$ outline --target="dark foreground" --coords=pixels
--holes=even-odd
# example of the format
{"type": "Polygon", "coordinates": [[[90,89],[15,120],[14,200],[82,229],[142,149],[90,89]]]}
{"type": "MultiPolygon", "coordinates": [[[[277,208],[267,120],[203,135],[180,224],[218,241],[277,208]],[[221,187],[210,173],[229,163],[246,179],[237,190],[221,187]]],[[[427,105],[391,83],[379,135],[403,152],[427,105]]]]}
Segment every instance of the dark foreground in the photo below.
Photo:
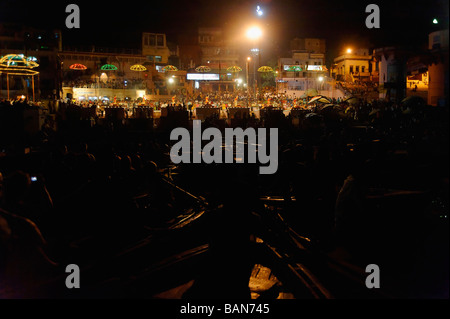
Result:
{"type": "Polygon", "coordinates": [[[19,115],[2,126],[2,153],[0,170],[4,178],[0,216],[1,242],[0,297],[5,298],[180,299],[386,299],[409,298],[439,299],[448,298],[448,110],[424,107],[407,113],[388,105],[378,117],[355,120],[338,114],[298,115],[298,121],[268,112],[263,119],[220,120],[216,118],[204,120],[201,127],[279,127],[279,165],[276,175],[260,175],[255,164],[191,164],[173,165],[169,159],[171,129],[182,125],[191,130],[191,121],[181,113],[173,113],[155,123],[150,119],[119,121],[113,118],[87,121],[67,113],[55,115],[57,126],[47,125],[34,134],[22,130],[23,118],[19,115]],[[80,269],[80,289],[68,289],[66,266],[76,264],[80,269]],[[368,289],[366,267],[374,263],[380,268],[380,288],[368,289]]]}

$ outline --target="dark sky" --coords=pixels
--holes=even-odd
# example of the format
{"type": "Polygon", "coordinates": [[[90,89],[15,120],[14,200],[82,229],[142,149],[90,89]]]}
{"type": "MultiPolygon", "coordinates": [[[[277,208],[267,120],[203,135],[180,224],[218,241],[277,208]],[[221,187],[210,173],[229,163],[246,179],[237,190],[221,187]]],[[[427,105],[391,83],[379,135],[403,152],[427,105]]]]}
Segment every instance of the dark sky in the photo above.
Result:
{"type": "Polygon", "coordinates": [[[327,39],[327,50],[336,50],[341,46],[357,44],[373,47],[395,44],[415,44],[426,43],[428,33],[443,25],[436,26],[431,23],[435,16],[448,27],[448,0],[357,0],[262,0],[258,1],[242,0],[216,1],[212,0],[110,1],[99,0],[45,1],[34,1],[0,0],[0,22],[7,21],[48,28],[58,28],[62,30],[64,44],[93,44],[114,47],[139,47],[141,31],[167,32],[169,40],[195,29],[199,26],[223,26],[238,33],[256,17],[255,13],[256,5],[260,5],[265,13],[264,18],[258,20],[268,32],[265,40],[280,50],[288,47],[290,38],[298,37],[321,37],[327,39]],[[65,8],[70,2],[79,5],[81,14],[81,29],[66,29],[65,24],[66,17],[65,8]],[[366,29],[365,22],[367,15],[364,8],[371,3],[376,3],[380,7],[381,29],[366,29]]]}

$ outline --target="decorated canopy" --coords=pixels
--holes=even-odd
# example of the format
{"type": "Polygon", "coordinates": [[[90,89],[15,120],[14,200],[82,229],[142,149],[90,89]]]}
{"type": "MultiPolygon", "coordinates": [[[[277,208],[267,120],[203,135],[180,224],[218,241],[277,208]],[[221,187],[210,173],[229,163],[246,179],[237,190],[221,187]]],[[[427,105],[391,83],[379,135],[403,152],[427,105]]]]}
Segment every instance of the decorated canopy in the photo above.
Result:
{"type": "Polygon", "coordinates": [[[267,66],[260,66],[262,67],[258,68],[258,72],[272,72],[274,71],[271,67],[267,66]]]}
{"type": "Polygon", "coordinates": [[[178,68],[172,65],[167,65],[163,67],[162,70],[166,72],[169,71],[178,71],[178,68]]]}
{"type": "Polygon", "coordinates": [[[327,104],[331,103],[331,102],[327,97],[320,95],[316,95],[318,96],[314,96],[308,103],[312,103],[317,102],[327,104]]]}
{"type": "Polygon", "coordinates": [[[195,69],[198,72],[207,72],[211,71],[211,68],[207,66],[200,66],[195,69]]]}
{"type": "Polygon", "coordinates": [[[144,66],[139,64],[134,64],[136,65],[132,65],[130,68],[130,70],[137,71],[143,72],[141,71],[145,71],[148,69],[144,66]]]}
{"type": "Polygon", "coordinates": [[[85,65],[81,64],[80,64],[76,63],[78,64],[73,64],[69,66],[70,69],[75,70],[85,70],[88,68],[85,65]]]}
{"type": "Polygon", "coordinates": [[[20,54],[19,55],[13,54],[9,54],[0,58],[0,73],[6,73],[12,75],[30,75],[30,76],[38,74],[39,72],[31,69],[39,66],[39,64],[31,60],[27,59],[24,55],[20,54]]]}
{"type": "Polygon", "coordinates": [[[342,101],[345,102],[352,105],[352,104],[356,104],[359,103],[359,98],[358,98],[354,96],[350,96],[346,98],[342,101]]]}
{"type": "Polygon", "coordinates": [[[6,73],[7,89],[7,96],[9,100],[9,75],[31,76],[32,80],[33,98],[34,101],[34,98],[35,93],[34,88],[34,75],[39,74],[39,72],[31,69],[38,67],[40,65],[31,59],[27,59],[23,54],[15,55],[17,54],[9,54],[0,58],[0,74],[6,73]]]}
{"type": "Polygon", "coordinates": [[[102,66],[101,69],[102,70],[109,71],[113,71],[118,69],[115,65],[111,64],[106,64],[102,66]]]}
{"type": "Polygon", "coordinates": [[[25,68],[29,69],[34,68],[40,66],[35,62],[26,58],[24,55],[20,54],[19,55],[13,54],[9,54],[0,58],[0,67],[4,67],[9,68],[9,67],[18,68],[25,68]]]}
{"type": "Polygon", "coordinates": [[[238,72],[243,71],[241,70],[243,69],[238,66],[232,66],[230,67],[229,68],[228,66],[227,71],[232,72],[238,72]]]}

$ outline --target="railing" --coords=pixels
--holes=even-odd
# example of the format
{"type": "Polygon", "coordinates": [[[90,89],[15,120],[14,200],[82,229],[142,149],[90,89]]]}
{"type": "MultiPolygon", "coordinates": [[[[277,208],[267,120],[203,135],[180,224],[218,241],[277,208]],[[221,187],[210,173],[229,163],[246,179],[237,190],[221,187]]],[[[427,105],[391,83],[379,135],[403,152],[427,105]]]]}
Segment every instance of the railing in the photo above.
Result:
{"type": "Polygon", "coordinates": [[[82,46],[78,47],[63,47],[62,51],[67,52],[93,53],[108,53],[119,54],[138,55],[142,55],[142,50],[137,49],[125,48],[113,48],[103,47],[89,46],[91,47],[83,46],[85,47],[82,46]]]}

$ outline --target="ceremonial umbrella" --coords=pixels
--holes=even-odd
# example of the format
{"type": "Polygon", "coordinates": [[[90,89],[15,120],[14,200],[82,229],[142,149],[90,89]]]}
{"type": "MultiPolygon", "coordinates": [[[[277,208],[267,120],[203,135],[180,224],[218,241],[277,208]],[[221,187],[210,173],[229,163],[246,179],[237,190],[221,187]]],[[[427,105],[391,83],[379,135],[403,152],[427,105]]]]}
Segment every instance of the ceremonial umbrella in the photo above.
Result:
{"type": "Polygon", "coordinates": [[[136,71],[140,72],[145,71],[148,69],[144,66],[139,64],[134,64],[136,65],[132,65],[130,68],[130,70],[136,71]]]}
{"type": "Polygon", "coordinates": [[[230,67],[229,68],[228,66],[227,71],[232,72],[238,72],[243,71],[241,70],[243,69],[238,66],[232,66],[230,67]]]}
{"type": "Polygon", "coordinates": [[[101,69],[101,70],[108,71],[114,71],[118,69],[115,65],[111,64],[106,64],[102,66],[101,69]]]}
{"type": "Polygon", "coordinates": [[[198,72],[207,72],[211,71],[211,68],[207,66],[200,66],[195,69],[198,72]]]}
{"type": "Polygon", "coordinates": [[[332,102],[329,99],[322,95],[316,95],[318,96],[314,96],[308,103],[320,102],[321,103],[328,104],[332,102]]]}
{"type": "Polygon", "coordinates": [[[130,70],[138,72],[142,72],[147,70],[148,69],[144,66],[139,64],[134,64],[136,65],[132,65],[130,68],[130,70]]]}
{"type": "Polygon", "coordinates": [[[351,96],[346,98],[342,101],[345,102],[347,102],[349,104],[356,104],[360,101],[359,100],[357,97],[351,96]]]}
{"type": "Polygon", "coordinates": [[[258,68],[258,72],[262,72],[265,73],[269,72],[273,72],[273,69],[271,67],[267,66],[262,66],[258,68]]]}
{"type": "Polygon", "coordinates": [[[73,64],[69,66],[69,69],[76,70],[85,70],[88,68],[85,65],[76,63],[77,64],[73,64]]]}
{"type": "Polygon", "coordinates": [[[162,69],[164,72],[171,71],[178,71],[178,68],[174,67],[176,66],[171,65],[167,65],[162,68],[162,69]]]}

